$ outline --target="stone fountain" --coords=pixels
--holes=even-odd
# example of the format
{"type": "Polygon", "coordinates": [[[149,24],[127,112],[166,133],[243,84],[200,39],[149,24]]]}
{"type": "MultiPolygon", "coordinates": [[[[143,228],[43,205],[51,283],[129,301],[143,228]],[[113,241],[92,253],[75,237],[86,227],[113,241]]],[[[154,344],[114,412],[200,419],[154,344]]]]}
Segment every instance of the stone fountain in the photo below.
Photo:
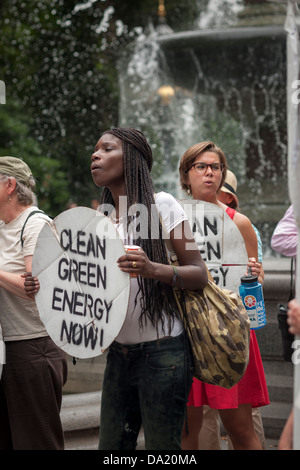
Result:
{"type": "Polygon", "coordinates": [[[190,145],[203,140],[212,140],[223,149],[227,157],[230,169],[236,173],[238,180],[238,193],[241,209],[261,231],[265,255],[271,255],[270,238],[275,225],[289,204],[287,182],[286,75],[286,34],[284,28],[286,5],[257,0],[222,2],[218,0],[210,0],[192,30],[175,33],[165,27],[141,37],[135,44],[131,54],[121,62],[120,84],[121,88],[120,124],[143,128],[155,150],[154,178],[158,189],[165,189],[177,197],[182,197],[178,182],[178,162],[183,153],[190,145]],[[222,8],[230,3],[235,6],[230,14],[223,18],[222,8]]]}

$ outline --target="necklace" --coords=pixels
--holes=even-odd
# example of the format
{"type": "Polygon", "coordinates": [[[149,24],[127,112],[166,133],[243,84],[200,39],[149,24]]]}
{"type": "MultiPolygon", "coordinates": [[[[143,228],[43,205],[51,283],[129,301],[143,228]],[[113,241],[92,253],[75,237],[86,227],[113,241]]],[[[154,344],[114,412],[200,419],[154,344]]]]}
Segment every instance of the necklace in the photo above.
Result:
{"type": "Polygon", "coordinates": [[[124,221],[125,217],[126,216],[122,216],[118,218],[113,217],[114,214],[115,216],[115,210],[111,215],[110,213],[110,218],[113,223],[118,224],[124,221]]]}

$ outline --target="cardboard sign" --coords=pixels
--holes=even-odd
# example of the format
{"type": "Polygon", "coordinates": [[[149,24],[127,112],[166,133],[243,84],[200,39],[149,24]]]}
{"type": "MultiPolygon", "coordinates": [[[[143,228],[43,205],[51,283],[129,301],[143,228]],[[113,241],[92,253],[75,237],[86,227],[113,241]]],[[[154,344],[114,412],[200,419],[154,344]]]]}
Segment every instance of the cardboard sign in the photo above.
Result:
{"type": "Polygon", "coordinates": [[[217,285],[231,290],[235,292],[239,292],[240,279],[247,271],[248,257],[243,237],[236,225],[224,210],[215,204],[197,200],[179,200],[180,203],[184,209],[188,217],[194,236],[196,242],[202,257],[217,285]]]}
{"type": "Polygon", "coordinates": [[[126,316],[130,290],[130,275],[119,270],[116,262],[119,257],[125,254],[125,250],[116,230],[108,218],[98,211],[83,207],[76,207],[61,213],[53,222],[54,228],[46,224],[41,231],[38,238],[33,258],[32,273],[39,279],[40,289],[36,296],[36,302],[40,316],[49,335],[58,346],[70,355],[79,358],[88,358],[101,355],[119,333],[126,316]]]}

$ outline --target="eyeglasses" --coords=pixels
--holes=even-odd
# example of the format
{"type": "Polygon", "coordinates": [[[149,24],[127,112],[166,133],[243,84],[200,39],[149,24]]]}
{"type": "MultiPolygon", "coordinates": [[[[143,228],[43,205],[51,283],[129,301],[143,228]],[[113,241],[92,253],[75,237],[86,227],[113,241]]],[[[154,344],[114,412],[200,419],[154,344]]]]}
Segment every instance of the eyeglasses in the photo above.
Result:
{"type": "Polygon", "coordinates": [[[202,175],[206,173],[208,167],[210,167],[213,173],[216,173],[223,172],[224,168],[224,165],[220,163],[213,163],[209,164],[202,162],[197,162],[193,164],[192,164],[188,170],[186,172],[187,174],[190,170],[190,169],[194,167],[197,174],[202,175]]]}

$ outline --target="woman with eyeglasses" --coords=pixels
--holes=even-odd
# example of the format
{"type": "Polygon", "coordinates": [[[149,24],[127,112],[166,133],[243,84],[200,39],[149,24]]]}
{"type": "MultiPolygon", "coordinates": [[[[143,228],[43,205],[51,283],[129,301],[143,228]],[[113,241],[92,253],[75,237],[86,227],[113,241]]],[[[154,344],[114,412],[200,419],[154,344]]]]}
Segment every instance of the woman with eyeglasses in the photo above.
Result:
{"type": "MultiPolygon", "coordinates": [[[[225,429],[230,437],[235,450],[261,450],[262,446],[253,426],[252,415],[252,407],[257,407],[269,404],[269,400],[263,367],[255,333],[251,329],[250,338],[250,344],[249,363],[244,376],[239,383],[229,390],[218,386],[206,384],[194,379],[188,402],[188,433],[184,425],[183,432],[182,449],[189,450],[198,450],[198,441],[203,419],[203,404],[218,410],[225,429]]],[[[258,256],[257,237],[250,221],[245,215],[233,210],[218,200],[218,193],[223,185],[226,177],[227,167],[226,158],[222,150],[212,142],[206,141],[194,145],[185,152],[181,159],[179,168],[181,187],[187,194],[191,194],[193,198],[215,204],[225,210],[239,229],[244,239],[249,260],[248,265],[254,275],[258,276],[259,281],[263,283],[261,264],[257,262],[258,256]]]]}

